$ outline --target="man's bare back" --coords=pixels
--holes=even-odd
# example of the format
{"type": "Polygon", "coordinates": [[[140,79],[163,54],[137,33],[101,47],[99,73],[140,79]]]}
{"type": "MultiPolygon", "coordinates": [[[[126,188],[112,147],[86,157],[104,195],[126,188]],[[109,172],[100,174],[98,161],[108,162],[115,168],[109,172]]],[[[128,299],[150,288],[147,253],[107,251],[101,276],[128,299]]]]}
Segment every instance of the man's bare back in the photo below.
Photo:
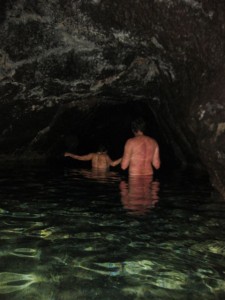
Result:
{"type": "Polygon", "coordinates": [[[143,131],[139,129],[138,124],[136,129],[132,130],[135,136],[127,141],[125,145],[123,159],[122,157],[121,168],[124,170],[129,168],[129,175],[153,175],[153,168],[158,169],[160,168],[160,164],[159,147],[156,141],[152,138],[144,135],[143,131]]]}

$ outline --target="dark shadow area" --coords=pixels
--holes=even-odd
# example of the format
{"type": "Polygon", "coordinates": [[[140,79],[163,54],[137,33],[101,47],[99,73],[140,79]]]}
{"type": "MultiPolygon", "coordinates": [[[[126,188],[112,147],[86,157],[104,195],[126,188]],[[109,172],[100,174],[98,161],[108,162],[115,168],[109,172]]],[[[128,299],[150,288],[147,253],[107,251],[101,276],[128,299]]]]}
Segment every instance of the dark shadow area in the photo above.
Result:
{"type": "Polygon", "coordinates": [[[6,4],[7,4],[5,0],[1,0],[3,1],[0,1],[0,24],[3,23],[6,17],[6,4]]]}
{"type": "MultiPolygon", "coordinates": [[[[147,126],[147,130],[146,134],[156,139],[160,147],[161,163],[161,169],[174,169],[183,167],[183,162],[176,154],[174,150],[180,146],[174,146],[176,142],[164,137],[166,136],[155,117],[149,106],[144,102],[130,102],[121,104],[102,104],[96,105],[88,110],[78,110],[76,107],[64,110],[59,116],[55,122],[47,136],[39,142],[40,149],[46,149],[46,154],[49,160],[57,158],[68,165],[86,167],[90,167],[90,162],[79,162],[72,159],[63,157],[64,152],[70,152],[82,155],[97,151],[100,144],[107,148],[109,156],[114,160],[122,156],[125,143],[127,139],[133,136],[130,126],[133,119],[140,116],[146,120],[147,126]]],[[[197,161],[196,165],[202,165],[196,158],[187,157],[187,160],[197,161]]]]}

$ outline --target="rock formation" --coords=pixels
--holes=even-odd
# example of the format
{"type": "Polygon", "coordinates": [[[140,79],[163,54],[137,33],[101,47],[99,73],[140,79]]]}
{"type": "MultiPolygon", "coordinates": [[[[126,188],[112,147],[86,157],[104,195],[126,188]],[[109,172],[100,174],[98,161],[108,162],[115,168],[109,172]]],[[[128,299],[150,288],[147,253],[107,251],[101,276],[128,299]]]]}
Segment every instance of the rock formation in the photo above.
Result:
{"type": "Polygon", "coordinates": [[[133,116],[140,114],[147,119],[151,134],[159,140],[165,165],[192,166],[199,168],[206,168],[213,184],[225,198],[225,182],[224,178],[225,152],[224,84],[225,8],[225,2],[210,0],[65,0],[16,0],[1,2],[0,7],[0,107],[0,153],[2,158],[29,159],[54,156],[59,157],[67,147],[77,149],[79,144],[80,151],[90,150],[103,140],[115,155],[121,154],[125,140],[130,135],[129,124],[133,116]]]}

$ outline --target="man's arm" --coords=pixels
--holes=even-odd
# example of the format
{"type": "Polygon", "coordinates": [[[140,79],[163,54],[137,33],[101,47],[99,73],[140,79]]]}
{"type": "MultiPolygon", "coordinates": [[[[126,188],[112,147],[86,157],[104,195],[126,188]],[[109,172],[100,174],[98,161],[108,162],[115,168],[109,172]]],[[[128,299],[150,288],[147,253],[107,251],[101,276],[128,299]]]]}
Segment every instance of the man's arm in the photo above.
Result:
{"type": "Polygon", "coordinates": [[[120,164],[122,160],[122,158],[120,158],[114,161],[110,160],[110,166],[114,167],[120,164]]]}
{"type": "Polygon", "coordinates": [[[158,145],[157,146],[154,153],[153,158],[153,160],[152,165],[153,165],[155,169],[159,169],[161,164],[159,152],[159,148],[158,145]]]}
{"type": "Polygon", "coordinates": [[[132,141],[128,140],[125,145],[124,149],[124,153],[122,158],[121,165],[122,170],[124,170],[128,168],[130,163],[131,156],[132,150],[131,146],[131,142],[132,141]]]}
{"type": "Polygon", "coordinates": [[[70,157],[77,160],[86,161],[92,160],[93,156],[93,153],[92,153],[85,155],[82,156],[73,154],[68,152],[65,152],[64,156],[66,157],[70,157]]]}

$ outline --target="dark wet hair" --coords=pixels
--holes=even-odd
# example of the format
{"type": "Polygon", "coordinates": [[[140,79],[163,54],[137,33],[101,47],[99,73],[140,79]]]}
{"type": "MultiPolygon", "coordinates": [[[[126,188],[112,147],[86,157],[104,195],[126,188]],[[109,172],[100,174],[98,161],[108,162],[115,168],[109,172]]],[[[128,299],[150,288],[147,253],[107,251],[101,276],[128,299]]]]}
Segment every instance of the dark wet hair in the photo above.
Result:
{"type": "Polygon", "coordinates": [[[146,130],[146,123],[143,118],[138,118],[134,120],[133,120],[131,124],[131,130],[134,132],[136,132],[140,130],[140,131],[145,132],[146,130]]]}
{"type": "Polygon", "coordinates": [[[98,152],[107,152],[107,147],[106,149],[105,145],[101,145],[103,144],[99,145],[98,150],[98,152]]]}

